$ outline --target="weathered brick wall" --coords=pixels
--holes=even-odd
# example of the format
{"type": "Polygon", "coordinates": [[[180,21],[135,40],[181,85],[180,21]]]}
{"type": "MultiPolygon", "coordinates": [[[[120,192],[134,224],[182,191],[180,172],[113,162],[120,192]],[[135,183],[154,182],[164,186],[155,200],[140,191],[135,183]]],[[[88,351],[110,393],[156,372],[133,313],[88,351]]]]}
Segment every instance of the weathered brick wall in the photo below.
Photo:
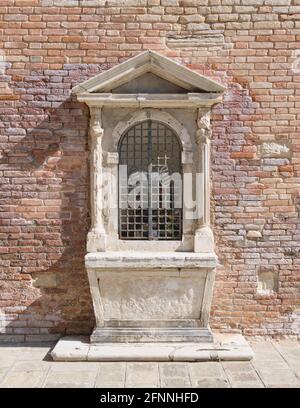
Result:
{"type": "Polygon", "coordinates": [[[300,77],[297,64],[300,46],[300,0],[25,0],[0,0],[0,170],[1,178],[0,201],[1,208],[0,233],[0,331],[2,340],[53,338],[63,333],[88,333],[93,325],[93,315],[88,285],[83,263],[89,219],[87,133],[88,111],[71,97],[72,86],[148,48],[177,59],[191,68],[225,83],[228,87],[223,103],[214,109],[212,162],[213,176],[212,213],[220,261],[212,311],[212,327],[221,329],[242,331],[247,334],[299,334],[299,291],[300,239],[299,211],[300,207],[300,141],[299,137],[300,95],[300,77]],[[271,277],[275,291],[267,295],[257,293],[258,281],[263,284],[266,277],[271,277]]]}

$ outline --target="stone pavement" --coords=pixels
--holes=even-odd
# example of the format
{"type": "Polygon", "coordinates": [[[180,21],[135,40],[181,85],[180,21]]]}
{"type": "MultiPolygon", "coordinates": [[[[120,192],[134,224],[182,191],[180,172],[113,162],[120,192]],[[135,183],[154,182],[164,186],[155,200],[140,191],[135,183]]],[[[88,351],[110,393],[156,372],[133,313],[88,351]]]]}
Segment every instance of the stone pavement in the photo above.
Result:
{"type": "Polygon", "coordinates": [[[293,339],[279,341],[267,339],[249,339],[255,353],[255,358],[250,362],[211,362],[189,363],[155,363],[151,362],[139,363],[130,362],[126,363],[122,362],[96,363],[92,362],[53,362],[49,356],[52,345],[41,344],[0,346],[0,388],[8,388],[23,387],[27,388],[36,387],[56,388],[63,387],[97,388],[106,387],[124,387],[128,388],[141,387],[200,387],[205,388],[228,387],[239,388],[246,387],[259,388],[268,387],[275,388],[279,387],[300,388],[300,343],[293,339]]]}

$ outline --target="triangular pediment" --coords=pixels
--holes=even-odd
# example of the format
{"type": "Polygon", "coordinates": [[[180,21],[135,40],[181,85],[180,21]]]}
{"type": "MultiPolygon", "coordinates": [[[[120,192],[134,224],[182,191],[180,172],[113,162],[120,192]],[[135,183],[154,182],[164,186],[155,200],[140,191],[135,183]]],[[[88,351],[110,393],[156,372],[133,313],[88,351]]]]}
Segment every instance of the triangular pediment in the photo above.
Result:
{"type": "Polygon", "coordinates": [[[120,94],[129,94],[134,93],[136,94],[140,93],[147,94],[145,93],[156,94],[180,94],[190,92],[185,88],[181,87],[174,83],[160,77],[150,72],[147,72],[119,86],[112,88],[110,92],[120,94]]]}
{"type": "Polygon", "coordinates": [[[148,50],[124,62],[117,65],[112,68],[89,79],[73,88],[73,92],[77,94],[96,93],[135,93],[137,85],[142,83],[137,79],[151,73],[151,77],[154,82],[154,94],[159,83],[163,81],[168,90],[164,93],[181,93],[186,92],[201,93],[221,93],[225,90],[224,86],[211,79],[204,76],[190,69],[167,57],[163,56],[156,52],[148,50]],[[130,86],[125,84],[130,84],[132,92],[127,92],[130,90],[130,86]]]}

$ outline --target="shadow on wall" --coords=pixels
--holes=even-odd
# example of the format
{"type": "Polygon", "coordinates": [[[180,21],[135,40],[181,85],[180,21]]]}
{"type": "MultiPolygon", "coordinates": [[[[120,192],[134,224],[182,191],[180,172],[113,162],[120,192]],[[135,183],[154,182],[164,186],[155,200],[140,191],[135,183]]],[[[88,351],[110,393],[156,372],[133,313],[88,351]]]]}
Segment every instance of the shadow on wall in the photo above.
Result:
{"type": "MultiPolygon", "coordinates": [[[[0,341],[16,341],[53,340],[61,335],[71,333],[90,333],[94,325],[94,319],[86,271],[84,265],[86,238],[89,222],[88,137],[88,111],[86,106],[70,98],[56,109],[49,112],[47,118],[33,128],[29,115],[23,117],[29,129],[26,136],[9,151],[3,152],[0,167],[3,172],[3,183],[1,189],[0,202],[2,209],[0,233],[1,244],[0,277],[0,341]]],[[[31,115],[35,114],[33,108],[31,115]]],[[[10,129],[4,129],[11,133],[10,129]]]]}

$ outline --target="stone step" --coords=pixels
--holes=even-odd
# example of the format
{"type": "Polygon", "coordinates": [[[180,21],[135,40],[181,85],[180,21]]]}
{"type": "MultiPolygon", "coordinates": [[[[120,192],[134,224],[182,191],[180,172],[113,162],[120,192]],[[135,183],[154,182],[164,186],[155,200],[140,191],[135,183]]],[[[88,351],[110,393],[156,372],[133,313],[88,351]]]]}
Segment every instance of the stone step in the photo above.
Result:
{"type": "Polygon", "coordinates": [[[177,342],[153,343],[104,343],[100,344],[90,343],[88,337],[78,337],[69,336],[62,338],[57,344],[51,353],[51,355],[54,361],[170,361],[189,361],[193,362],[200,361],[247,361],[252,359],[254,355],[253,351],[243,336],[236,334],[220,335],[214,336],[214,343],[181,343],[177,342]]]}
{"type": "Polygon", "coordinates": [[[173,342],[208,343],[213,342],[213,337],[211,331],[207,328],[175,327],[177,328],[168,327],[160,328],[128,327],[106,327],[102,328],[96,328],[91,335],[91,343],[136,343],[173,342]]]}

